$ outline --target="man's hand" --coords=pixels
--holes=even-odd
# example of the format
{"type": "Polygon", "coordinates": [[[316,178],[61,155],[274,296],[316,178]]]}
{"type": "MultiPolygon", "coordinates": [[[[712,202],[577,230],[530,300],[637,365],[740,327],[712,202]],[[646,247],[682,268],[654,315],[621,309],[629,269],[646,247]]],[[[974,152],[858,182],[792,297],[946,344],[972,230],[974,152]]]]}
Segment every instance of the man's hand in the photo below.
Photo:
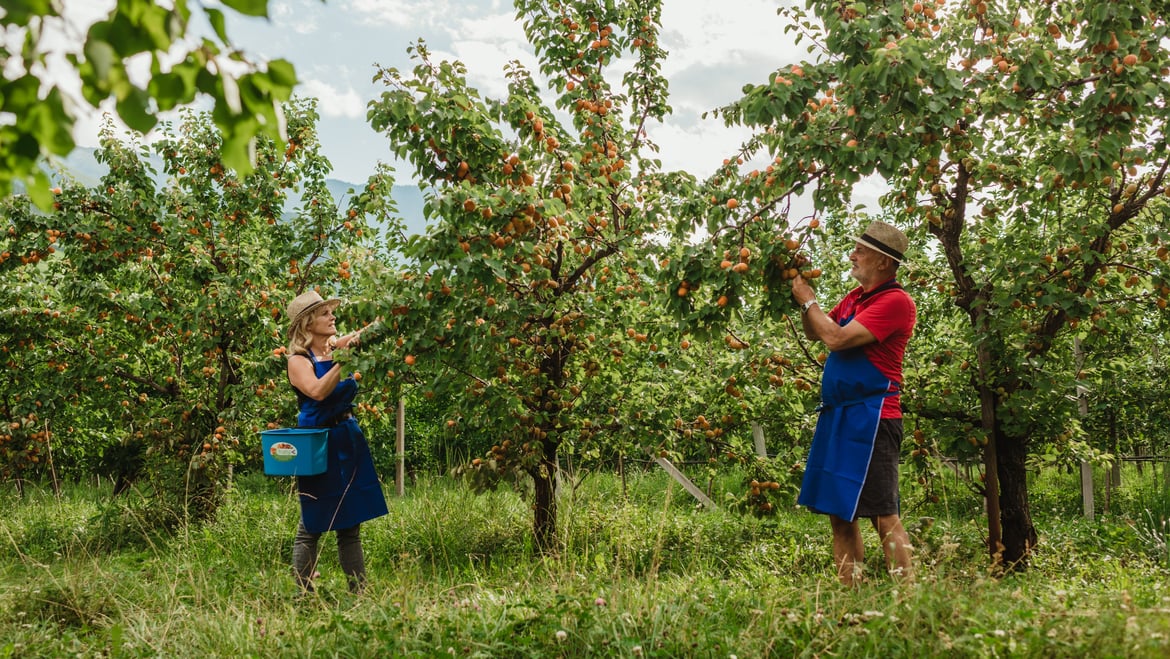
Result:
{"type": "Polygon", "coordinates": [[[798,274],[792,281],[791,287],[793,296],[797,303],[802,306],[810,300],[815,299],[815,293],[807,281],[803,277],[798,274]]]}

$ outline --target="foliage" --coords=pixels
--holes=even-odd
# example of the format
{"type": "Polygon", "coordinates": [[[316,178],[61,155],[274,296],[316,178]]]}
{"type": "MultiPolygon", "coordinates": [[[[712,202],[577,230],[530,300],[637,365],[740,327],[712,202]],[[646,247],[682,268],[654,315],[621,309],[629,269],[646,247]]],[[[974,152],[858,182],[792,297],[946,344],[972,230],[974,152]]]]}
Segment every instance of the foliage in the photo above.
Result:
{"type": "MultiPolygon", "coordinates": [[[[198,4],[213,30],[199,41],[188,40],[192,11],[187,0],[177,0],[169,7],[147,0],[119,0],[105,17],[86,27],[71,24],[61,3],[37,0],[30,2],[5,2],[0,22],[8,34],[0,48],[0,60],[4,65],[0,86],[1,110],[16,121],[6,122],[0,132],[0,195],[8,195],[15,181],[24,181],[31,198],[43,209],[52,204],[43,158],[67,155],[75,146],[70,132],[76,118],[70,105],[81,101],[95,108],[110,100],[119,118],[132,130],[144,133],[155,127],[159,113],[192,103],[200,94],[214,101],[213,119],[224,136],[222,157],[227,168],[246,174],[252,170],[250,151],[257,136],[280,142],[287,138],[281,104],[289,99],[297,77],[291,64],[282,58],[269,61],[262,67],[252,62],[228,40],[224,10],[198,4]],[[66,68],[47,76],[45,65],[60,38],[76,39],[71,32],[79,27],[87,29],[79,51],[68,54],[66,68]],[[150,63],[149,81],[140,85],[134,81],[129,68],[143,58],[150,63]],[[79,85],[82,98],[74,98],[69,90],[79,85]]],[[[266,17],[268,0],[225,0],[223,5],[244,15],[266,17]]]]}

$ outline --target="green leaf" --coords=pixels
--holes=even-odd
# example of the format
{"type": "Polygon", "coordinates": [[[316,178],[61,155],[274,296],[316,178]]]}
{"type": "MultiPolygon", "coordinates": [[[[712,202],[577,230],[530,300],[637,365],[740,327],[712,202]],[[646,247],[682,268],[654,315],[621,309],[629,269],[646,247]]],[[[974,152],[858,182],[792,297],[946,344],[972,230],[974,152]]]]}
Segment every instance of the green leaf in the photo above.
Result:
{"type": "Polygon", "coordinates": [[[250,173],[254,168],[252,153],[253,139],[259,127],[254,119],[234,120],[224,123],[217,118],[217,122],[224,134],[223,148],[223,158],[224,166],[241,174],[250,173]]]}
{"type": "Polygon", "coordinates": [[[172,72],[153,76],[148,86],[149,93],[157,99],[160,110],[164,111],[172,109],[177,105],[181,103],[188,90],[194,87],[189,88],[183,77],[172,72]]]}
{"type": "Polygon", "coordinates": [[[338,348],[333,351],[331,356],[334,363],[341,366],[343,373],[347,371],[347,367],[352,361],[354,357],[353,348],[338,348]]]}
{"type": "Polygon", "coordinates": [[[183,62],[174,66],[170,72],[153,74],[147,90],[155,99],[160,111],[167,111],[179,105],[189,103],[194,99],[196,92],[196,81],[200,72],[204,68],[198,63],[189,58],[183,62]]]}
{"type": "Polygon", "coordinates": [[[27,26],[31,17],[38,16],[55,16],[59,14],[53,9],[51,0],[0,0],[0,9],[4,10],[5,15],[0,19],[0,23],[7,25],[27,26]]]}
{"type": "Polygon", "coordinates": [[[65,109],[62,95],[59,89],[54,87],[47,97],[36,105],[37,112],[41,118],[38,135],[39,140],[44,148],[51,153],[58,155],[67,155],[76,146],[70,131],[61,129],[72,125],[72,121],[65,109]]]}
{"type": "Polygon", "coordinates": [[[223,4],[231,8],[244,15],[262,17],[268,18],[267,10],[268,0],[222,0],[223,4]]]}
{"type": "Polygon", "coordinates": [[[172,21],[173,15],[171,11],[156,6],[153,10],[144,13],[139,23],[142,31],[149,38],[154,50],[164,51],[170,48],[172,41],[172,21]]]}
{"type": "Polygon", "coordinates": [[[206,8],[205,12],[214,31],[222,43],[228,43],[228,38],[226,32],[225,17],[223,12],[214,8],[206,8]]]}
{"type": "Polygon", "coordinates": [[[267,68],[269,81],[277,88],[290,90],[297,84],[298,80],[294,66],[288,60],[282,59],[276,59],[268,62],[267,68]]]}
{"type": "Polygon", "coordinates": [[[32,201],[39,207],[43,209],[50,209],[53,203],[53,195],[50,189],[50,182],[47,175],[39,168],[32,173],[31,180],[31,184],[28,186],[27,193],[32,201]]]}
{"type": "Polygon", "coordinates": [[[84,53],[87,61],[91,66],[99,84],[106,86],[115,68],[120,66],[120,59],[110,42],[96,39],[91,35],[84,47],[84,53]]]}
{"type": "Polygon", "coordinates": [[[116,106],[119,117],[132,129],[144,133],[152,129],[157,124],[157,118],[150,112],[151,98],[145,91],[135,87],[132,91],[118,100],[116,106]]]}

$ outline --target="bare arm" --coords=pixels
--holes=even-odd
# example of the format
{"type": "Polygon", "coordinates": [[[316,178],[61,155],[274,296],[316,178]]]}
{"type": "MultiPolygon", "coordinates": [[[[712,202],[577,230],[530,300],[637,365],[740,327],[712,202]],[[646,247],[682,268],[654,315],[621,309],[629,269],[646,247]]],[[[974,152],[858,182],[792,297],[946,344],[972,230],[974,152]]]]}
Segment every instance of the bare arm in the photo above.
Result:
{"type": "Polygon", "coordinates": [[[337,338],[334,344],[335,348],[348,348],[356,346],[360,343],[361,335],[365,330],[375,323],[380,322],[380,318],[353,332],[337,338]]]}
{"type": "Polygon", "coordinates": [[[308,357],[301,355],[292,355],[288,361],[288,376],[291,384],[299,391],[313,399],[319,401],[324,400],[336,387],[340,380],[341,364],[336,364],[321,378],[317,378],[312,362],[308,357]]]}
{"type": "MultiPolygon", "coordinates": [[[[807,338],[822,341],[830,351],[839,351],[876,342],[876,338],[867,328],[853,320],[842,327],[822,310],[818,304],[814,304],[801,315],[802,328],[807,338]]],[[[815,299],[815,294],[807,282],[798,275],[793,281],[792,286],[793,296],[802,307],[805,302],[815,299]]]]}
{"type": "Polygon", "coordinates": [[[822,341],[829,350],[835,352],[865,345],[876,342],[876,337],[865,327],[857,321],[850,321],[844,326],[839,326],[836,322],[820,309],[819,305],[814,305],[802,316],[802,325],[808,338],[822,341]]]}

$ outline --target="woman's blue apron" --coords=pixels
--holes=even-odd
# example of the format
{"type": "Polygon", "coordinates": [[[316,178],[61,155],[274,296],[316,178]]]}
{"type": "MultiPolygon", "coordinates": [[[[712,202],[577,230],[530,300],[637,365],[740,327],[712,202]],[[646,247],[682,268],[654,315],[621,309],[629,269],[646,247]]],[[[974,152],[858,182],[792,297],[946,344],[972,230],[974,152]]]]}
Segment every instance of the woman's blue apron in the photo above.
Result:
{"type": "MultiPolygon", "coordinates": [[[[328,466],[323,474],[298,477],[302,522],[309,533],[318,533],[351,527],[388,513],[381,484],[376,474],[367,441],[351,411],[358,387],[351,377],[339,382],[332,393],[320,402],[302,395],[297,425],[301,427],[329,427],[328,466]]],[[[332,360],[319,361],[310,354],[317,377],[321,377],[332,368],[332,360]]]]}
{"type": "MultiPolygon", "coordinates": [[[[860,495],[868,471],[885,397],[896,393],[896,385],[870,362],[862,346],[830,353],[823,372],[820,412],[808,458],[797,503],[817,513],[830,514],[848,521],[855,520],[860,495]]],[[[852,314],[838,323],[843,326],[852,319],[852,314]]]]}

